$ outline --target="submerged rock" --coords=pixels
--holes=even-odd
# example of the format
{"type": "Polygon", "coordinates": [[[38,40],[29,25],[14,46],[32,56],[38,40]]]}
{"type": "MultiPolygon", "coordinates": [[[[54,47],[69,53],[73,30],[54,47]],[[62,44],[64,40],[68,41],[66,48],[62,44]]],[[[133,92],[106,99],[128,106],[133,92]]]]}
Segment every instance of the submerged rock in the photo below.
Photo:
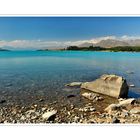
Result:
{"type": "Polygon", "coordinates": [[[94,92],[99,93],[110,96],[117,98],[121,97],[124,98],[122,97],[127,97],[128,93],[128,90],[129,88],[125,79],[122,77],[115,75],[103,75],[98,79],[97,79],[94,81],[90,82],[86,82],[81,85],[81,86],[82,89],[86,89],[94,92]]]}
{"type": "Polygon", "coordinates": [[[80,87],[82,83],[83,82],[71,82],[73,83],[66,84],[66,86],[73,87],[80,87]]]}
{"type": "Polygon", "coordinates": [[[135,85],[134,84],[130,84],[129,87],[135,87],[135,85]]]}
{"type": "Polygon", "coordinates": [[[77,96],[73,94],[72,94],[71,94],[66,97],[68,98],[72,98],[77,96]]]}
{"type": "Polygon", "coordinates": [[[6,100],[0,100],[0,104],[6,103],[6,100]]]}
{"type": "Polygon", "coordinates": [[[126,73],[130,74],[134,74],[134,72],[132,71],[126,71],[126,73]]]}

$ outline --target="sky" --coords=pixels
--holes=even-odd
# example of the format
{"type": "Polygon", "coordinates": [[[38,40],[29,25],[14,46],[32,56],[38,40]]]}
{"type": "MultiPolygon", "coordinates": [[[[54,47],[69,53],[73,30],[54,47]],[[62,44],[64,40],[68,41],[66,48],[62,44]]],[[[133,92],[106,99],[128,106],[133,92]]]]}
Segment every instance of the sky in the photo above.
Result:
{"type": "Polygon", "coordinates": [[[62,47],[70,45],[79,45],[80,43],[89,42],[96,42],[102,40],[100,39],[117,38],[121,39],[134,38],[140,38],[140,17],[0,17],[0,47],[4,48],[8,46],[15,49],[37,49],[44,48],[59,47],[63,46],[62,47]]]}

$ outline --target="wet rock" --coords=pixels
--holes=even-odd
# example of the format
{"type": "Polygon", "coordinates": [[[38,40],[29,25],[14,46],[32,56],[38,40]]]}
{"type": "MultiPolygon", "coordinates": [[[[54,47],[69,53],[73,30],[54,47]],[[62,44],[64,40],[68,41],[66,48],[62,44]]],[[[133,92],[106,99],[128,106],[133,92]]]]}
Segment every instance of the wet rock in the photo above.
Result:
{"type": "Polygon", "coordinates": [[[140,107],[136,107],[132,109],[130,111],[131,114],[140,114],[140,107]]]}
{"type": "Polygon", "coordinates": [[[55,116],[56,116],[57,110],[51,110],[53,111],[48,111],[42,115],[42,118],[46,120],[50,121],[54,120],[55,116]]]}
{"type": "Polygon", "coordinates": [[[125,106],[133,104],[135,104],[133,103],[137,101],[133,98],[129,98],[131,99],[127,99],[119,102],[120,107],[121,106],[125,106]]]}
{"type": "Polygon", "coordinates": [[[66,86],[73,87],[80,87],[82,83],[83,82],[73,82],[68,84],[64,85],[66,86]]]}
{"type": "Polygon", "coordinates": [[[128,93],[128,90],[129,88],[125,79],[122,77],[115,75],[103,75],[98,79],[97,79],[94,81],[90,82],[86,82],[81,85],[81,86],[82,89],[86,89],[94,92],[99,93],[110,96],[117,98],[121,97],[125,98],[123,97],[127,97],[128,93]]]}
{"type": "Polygon", "coordinates": [[[7,82],[6,87],[8,87],[12,86],[12,83],[8,83],[7,82]]]}
{"type": "Polygon", "coordinates": [[[68,95],[67,98],[72,98],[77,96],[72,94],[70,95],[68,95]]]}
{"type": "Polygon", "coordinates": [[[0,100],[0,104],[6,103],[6,100],[0,100]]]}

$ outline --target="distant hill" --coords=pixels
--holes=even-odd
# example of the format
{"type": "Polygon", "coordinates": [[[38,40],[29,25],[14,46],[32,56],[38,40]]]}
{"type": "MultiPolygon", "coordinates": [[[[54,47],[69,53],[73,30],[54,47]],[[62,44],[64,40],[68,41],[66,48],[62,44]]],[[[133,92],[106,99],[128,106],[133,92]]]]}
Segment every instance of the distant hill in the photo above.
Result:
{"type": "MultiPolygon", "coordinates": [[[[90,43],[86,42],[79,45],[78,47],[84,47],[95,46],[99,46],[105,48],[109,48],[119,46],[128,46],[133,45],[129,43],[131,42],[127,42],[113,39],[105,39],[107,40],[102,40],[97,43],[90,43]]],[[[140,39],[139,41],[139,46],[140,44],[140,39]]]]}
{"type": "Polygon", "coordinates": [[[92,46],[94,44],[92,43],[86,42],[81,44],[77,47],[83,47],[92,46]]]}
{"type": "Polygon", "coordinates": [[[6,49],[1,48],[0,47],[0,51],[11,51],[6,49]]]}
{"type": "Polygon", "coordinates": [[[111,39],[106,39],[108,40],[102,40],[98,43],[96,43],[96,46],[104,47],[105,48],[109,48],[119,46],[129,46],[130,44],[124,41],[115,40],[111,39]]]}

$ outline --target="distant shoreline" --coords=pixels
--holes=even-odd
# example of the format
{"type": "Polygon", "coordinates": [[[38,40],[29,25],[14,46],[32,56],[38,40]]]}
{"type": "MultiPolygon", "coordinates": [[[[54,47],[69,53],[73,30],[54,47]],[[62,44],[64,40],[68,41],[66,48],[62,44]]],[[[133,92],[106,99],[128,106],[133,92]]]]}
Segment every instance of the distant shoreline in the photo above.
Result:
{"type": "Polygon", "coordinates": [[[121,46],[109,48],[97,47],[90,47],[92,46],[88,47],[81,47],[73,46],[69,46],[69,47],[62,49],[51,49],[53,50],[49,49],[41,49],[36,51],[86,51],[101,52],[140,52],[140,46],[121,46]]]}
{"type": "Polygon", "coordinates": [[[0,51],[9,51],[11,50],[4,49],[0,49],[0,51]]]}

